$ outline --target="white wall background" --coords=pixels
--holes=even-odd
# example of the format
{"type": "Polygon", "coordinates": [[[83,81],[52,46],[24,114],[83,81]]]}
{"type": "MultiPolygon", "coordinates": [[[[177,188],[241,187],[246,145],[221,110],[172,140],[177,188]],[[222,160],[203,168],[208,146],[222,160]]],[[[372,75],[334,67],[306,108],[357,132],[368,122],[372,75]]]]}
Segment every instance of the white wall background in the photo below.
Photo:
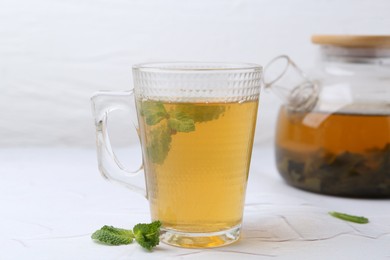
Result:
{"type": "MultiPolygon", "coordinates": [[[[0,0],[0,146],[65,145],[94,146],[94,130],[89,98],[96,90],[124,90],[132,87],[131,67],[134,63],[156,61],[231,61],[254,62],[263,65],[273,57],[283,53],[288,54],[304,68],[312,68],[316,47],[310,44],[311,34],[390,34],[390,1],[386,0],[294,0],[149,0],[0,0]]],[[[275,118],[279,102],[273,95],[263,92],[261,99],[256,140],[260,142],[273,136],[275,118]]],[[[121,140],[134,141],[134,134],[128,137],[130,124],[117,124],[113,131],[116,141],[121,140]]],[[[126,121],[123,115],[118,116],[116,121],[126,121]]]]}

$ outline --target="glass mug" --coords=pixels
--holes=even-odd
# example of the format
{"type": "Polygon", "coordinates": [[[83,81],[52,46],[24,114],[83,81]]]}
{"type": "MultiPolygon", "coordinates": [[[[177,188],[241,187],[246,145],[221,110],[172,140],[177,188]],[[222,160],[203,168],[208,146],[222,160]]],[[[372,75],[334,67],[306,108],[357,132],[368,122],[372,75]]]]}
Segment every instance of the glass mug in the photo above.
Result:
{"type": "Polygon", "coordinates": [[[117,181],[136,191],[145,195],[149,202],[152,220],[160,220],[162,224],[160,241],[168,244],[183,247],[201,248],[223,246],[239,239],[242,220],[246,188],[255,130],[261,82],[262,68],[254,64],[205,63],[153,63],[133,66],[134,90],[127,92],[100,92],[91,98],[96,125],[98,160],[100,172],[109,179],[117,181]],[[107,115],[112,111],[118,109],[132,109],[134,105],[131,100],[135,101],[138,120],[137,130],[142,148],[143,164],[137,172],[131,172],[123,168],[112,151],[107,132],[107,115]],[[144,171],[146,190],[133,184],[132,175],[144,171]]]}

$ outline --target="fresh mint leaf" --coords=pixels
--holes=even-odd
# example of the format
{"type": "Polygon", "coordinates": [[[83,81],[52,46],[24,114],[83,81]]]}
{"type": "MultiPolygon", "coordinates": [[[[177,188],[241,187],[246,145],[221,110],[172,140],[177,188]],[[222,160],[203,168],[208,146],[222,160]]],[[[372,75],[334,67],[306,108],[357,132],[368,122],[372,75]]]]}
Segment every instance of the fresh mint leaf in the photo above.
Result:
{"type": "Polygon", "coordinates": [[[164,106],[162,102],[150,101],[143,101],[145,102],[141,102],[141,114],[145,119],[146,124],[150,125],[154,125],[158,123],[165,118],[167,118],[168,114],[164,107],[164,106]]]}
{"type": "Polygon", "coordinates": [[[330,215],[337,218],[347,221],[361,224],[365,224],[369,222],[368,218],[366,218],[362,216],[356,216],[343,213],[337,212],[331,211],[333,212],[329,212],[330,215]]]}
{"type": "Polygon", "coordinates": [[[166,157],[170,149],[171,139],[172,141],[171,133],[171,129],[165,124],[161,124],[156,127],[150,132],[149,137],[150,138],[147,142],[146,149],[149,157],[153,163],[162,164],[166,157]]]}
{"type": "Polygon", "coordinates": [[[98,230],[92,234],[91,238],[105,244],[112,245],[123,245],[132,243],[134,238],[138,244],[144,248],[150,251],[159,244],[160,228],[162,223],[159,221],[155,221],[150,224],[142,223],[135,225],[132,230],[123,229],[105,225],[99,230],[98,230]]]}
{"type": "Polygon", "coordinates": [[[97,240],[103,243],[111,245],[118,245],[129,244],[133,242],[134,236],[132,231],[130,230],[123,229],[119,228],[116,228],[112,226],[108,226],[104,225],[100,230],[98,230],[92,234],[91,238],[95,240],[97,240]]]}
{"type": "Polygon", "coordinates": [[[159,239],[161,223],[160,221],[154,221],[153,223],[147,224],[141,223],[134,226],[133,231],[135,238],[135,239],[141,246],[150,251],[151,249],[159,244],[159,239]]]}
{"type": "Polygon", "coordinates": [[[179,112],[174,111],[174,112],[169,114],[170,116],[169,120],[168,121],[168,125],[171,129],[176,131],[179,132],[191,132],[195,130],[195,124],[193,119],[192,119],[187,115],[185,113],[179,112]]]}

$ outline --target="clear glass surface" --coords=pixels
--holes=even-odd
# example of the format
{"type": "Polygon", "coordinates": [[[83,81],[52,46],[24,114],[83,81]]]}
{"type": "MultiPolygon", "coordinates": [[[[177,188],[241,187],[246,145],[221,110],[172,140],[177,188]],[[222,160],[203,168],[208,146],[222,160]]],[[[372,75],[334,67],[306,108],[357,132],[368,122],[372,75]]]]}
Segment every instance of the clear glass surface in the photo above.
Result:
{"type": "Polygon", "coordinates": [[[217,247],[233,243],[239,239],[245,200],[245,194],[250,164],[257,114],[262,72],[261,67],[255,64],[197,63],[156,63],[135,65],[133,69],[134,88],[132,93],[110,95],[106,93],[96,95],[93,99],[98,140],[98,155],[100,168],[104,176],[124,184],[133,190],[144,194],[149,202],[152,220],[160,220],[162,224],[161,241],[175,246],[195,248],[217,247]],[[127,109],[131,107],[129,100],[130,95],[134,95],[138,119],[137,131],[140,137],[143,156],[143,164],[141,168],[145,175],[146,189],[143,193],[139,187],[132,184],[130,173],[124,171],[111,151],[106,129],[106,117],[109,112],[116,109],[127,109]]]}
{"type": "Polygon", "coordinates": [[[310,76],[311,81],[320,86],[316,103],[309,111],[295,111],[284,104],[280,111],[277,123],[275,146],[278,170],[287,182],[299,188],[320,193],[340,196],[377,198],[390,197],[390,65],[390,48],[353,48],[334,46],[322,46],[321,51],[321,57],[317,68],[310,76]]]}

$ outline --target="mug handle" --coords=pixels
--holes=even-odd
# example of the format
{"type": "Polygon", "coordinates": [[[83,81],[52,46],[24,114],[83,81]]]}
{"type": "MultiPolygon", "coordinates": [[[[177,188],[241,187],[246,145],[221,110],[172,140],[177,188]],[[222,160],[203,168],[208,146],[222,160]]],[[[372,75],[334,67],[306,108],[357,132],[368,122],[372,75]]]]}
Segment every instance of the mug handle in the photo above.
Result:
{"type": "MultiPolygon", "coordinates": [[[[97,92],[91,99],[93,115],[95,120],[96,134],[97,153],[99,170],[103,176],[109,180],[115,181],[140,194],[145,197],[147,197],[146,189],[133,184],[134,176],[138,175],[138,173],[143,172],[143,162],[141,165],[136,171],[131,171],[125,168],[120,162],[113,151],[109,137],[107,127],[107,122],[108,114],[116,110],[133,110],[133,107],[131,106],[134,95],[132,90],[130,91],[115,92],[113,91],[105,91],[97,92]]],[[[138,135],[139,132],[137,127],[135,126],[138,135]]]]}

